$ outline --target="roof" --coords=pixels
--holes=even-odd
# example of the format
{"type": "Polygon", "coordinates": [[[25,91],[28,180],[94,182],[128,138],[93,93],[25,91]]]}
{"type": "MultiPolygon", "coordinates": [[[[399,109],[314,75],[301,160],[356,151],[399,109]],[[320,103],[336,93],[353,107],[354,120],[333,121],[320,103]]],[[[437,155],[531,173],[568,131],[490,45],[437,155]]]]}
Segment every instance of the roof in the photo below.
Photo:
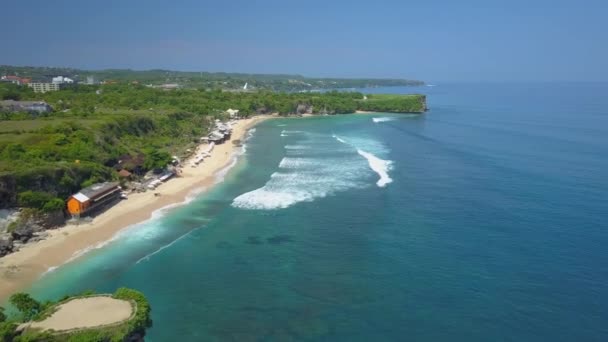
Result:
{"type": "Polygon", "coordinates": [[[78,193],[72,196],[72,197],[82,203],[88,201],[89,199],[88,197],[81,193],[78,193]]]}
{"type": "Polygon", "coordinates": [[[209,138],[210,140],[217,139],[223,139],[225,135],[217,131],[213,131],[210,135],[209,133],[209,138]]]}
{"type": "Polygon", "coordinates": [[[127,177],[131,176],[131,172],[127,171],[129,170],[123,169],[118,172],[119,176],[123,177],[127,177]]]}
{"type": "Polygon", "coordinates": [[[80,201],[81,200],[76,197],[80,195],[87,197],[85,201],[89,199],[94,199],[104,194],[113,189],[118,188],[119,183],[115,182],[107,182],[101,183],[94,184],[89,187],[83,189],[77,194],[73,196],[80,201]]]}

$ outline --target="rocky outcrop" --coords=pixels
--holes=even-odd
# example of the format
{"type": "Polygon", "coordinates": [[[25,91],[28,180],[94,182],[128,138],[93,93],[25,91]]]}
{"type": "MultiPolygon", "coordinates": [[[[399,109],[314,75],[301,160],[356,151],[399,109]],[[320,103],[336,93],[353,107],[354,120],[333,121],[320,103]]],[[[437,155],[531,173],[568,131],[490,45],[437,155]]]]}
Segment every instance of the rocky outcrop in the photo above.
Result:
{"type": "Polygon", "coordinates": [[[298,104],[296,110],[296,114],[312,114],[313,112],[313,106],[308,104],[298,104]]]}
{"type": "Polygon", "coordinates": [[[9,234],[5,234],[0,236],[0,257],[1,257],[10,253],[13,252],[13,237],[9,234]]]}
{"type": "Polygon", "coordinates": [[[42,228],[35,224],[33,220],[28,219],[24,221],[17,221],[14,227],[10,233],[14,240],[15,241],[19,241],[22,243],[27,243],[34,235],[36,231],[42,230],[42,228]]]}
{"type": "MultiPolygon", "coordinates": [[[[18,250],[23,244],[36,242],[45,239],[49,234],[45,230],[55,228],[65,223],[64,215],[62,211],[34,215],[26,211],[22,211],[17,215],[13,214],[9,223],[4,225],[3,229],[0,232],[0,257],[18,250]]],[[[10,220],[4,219],[5,223],[10,220]]]]}
{"type": "Polygon", "coordinates": [[[17,201],[17,194],[16,187],[17,189],[15,178],[10,175],[4,175],[0,177],[0,208],[7,208],[16,205],[17,201]]]}

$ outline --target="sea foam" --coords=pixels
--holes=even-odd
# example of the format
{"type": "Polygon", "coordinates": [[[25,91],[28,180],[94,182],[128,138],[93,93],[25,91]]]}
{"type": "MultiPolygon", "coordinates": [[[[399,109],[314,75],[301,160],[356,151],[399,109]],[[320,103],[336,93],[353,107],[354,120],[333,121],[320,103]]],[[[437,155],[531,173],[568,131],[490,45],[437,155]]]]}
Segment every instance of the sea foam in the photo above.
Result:
{"type": "Polygon", "coordinates": [[[372,118],[373,122],[376,123],[392,121],[396,120],[396,118],[390,117],[379,117],[377,118],[376,117],[372,118]]]}
{"type": "Polygon", "coordinates": [[[392,180],[388,174],[392,163],[392,161],[388,160],[383,160],[372,154],[368,152],[358,149],[357,152],[362,156],[367,159],[369,165],[372,170],[377,173],[380,177],[376,184],[380,187],[384,187],[388,184],[392,182],[392,180]]]}
{"type": "Polygon", "coordinates": [[[281,209],[286,208],[301,202],[310,202],[331,195],[336,192],[366,186],[362,181],[365,177],[367,167],[354,152],[353,148],[342,148],[336,145],[335,140],[326,135],[310,134],[298,131],[297,144],[285,145],[286,156],[279,162],[278,171],[274,172],[264,186],[249,192],[242,194],[234,199],[232,205],[237,208],[262,210],[281,209]]]}
{"type": "Polygon", "coordinates": [[[385,160],[368,151],[361,149],[365,148],[369,150],[373,150],[378,153],[383,153],[387,151],[381,144],[373,140],[357,138],[347,138],[348,140],[342,138],[334,134],[333,137],[340,142],[351,146],[355,148],[358,154],[366,159],[370,168],[381,177],[379,179],[376,183],[378,187],[384,187],[392,181],[388,173],[390,170],[393,162],[390,160],[385,160]]]}

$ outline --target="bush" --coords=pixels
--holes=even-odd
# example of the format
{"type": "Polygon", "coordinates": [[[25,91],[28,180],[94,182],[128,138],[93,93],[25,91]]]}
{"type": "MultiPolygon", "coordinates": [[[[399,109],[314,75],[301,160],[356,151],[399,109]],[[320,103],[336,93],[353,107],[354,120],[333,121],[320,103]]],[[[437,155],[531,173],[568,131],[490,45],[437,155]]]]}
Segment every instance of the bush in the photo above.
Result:
{"type": "Polygon", "coordinates": [[[58,198],[54,198],[43,205],[42,210],[44,212],[50,213],[48,212],[54,212],[62,210],[65,208],[65,202],[62,200],[58,198]]]}
{"type": "Polygon", "coordinates": [[[18,194],[18,202],[19,206],[24,207],[42,209],[46,203],[51,201],[54,198],[50,194],[42,192],[32,191],[25,191],[18,194]]]}
{"type": "Polygon", "coordinates": [[[15,293],[9,298],[9,302],[18,309],[22,316],[24,321],[28,321],[34,318],[41,310],[41,306],[39,302],[32,298],[29,294],[25,293],[15,293]]]}
{"type": "Polygon", "coordinates": [[[12,341],[15,336],[18,325],[12,322],[0,322],[0,341],[12,341]]]}
{"type": "Polygon", "coordinates": [[[61,199],[44,192],[30,191],[25,191],[18,194],[18,205],[22,207],[37,209],[47,213],[56,211],[61,210],[65,207],[65,202],[61,199]]]}
{"type": "Polygon", "coordinates": [[[118,299],[133,301],[137,304],[137,310],[135,318],[129,322],[131,332],[144,332],[147,327],[151,326],[152,322],[150,318],[150,314],[151,308],[145,296],[140,292],[132,289],[126,288],[119,288],[113,295],[112,297],[118,299]]]}

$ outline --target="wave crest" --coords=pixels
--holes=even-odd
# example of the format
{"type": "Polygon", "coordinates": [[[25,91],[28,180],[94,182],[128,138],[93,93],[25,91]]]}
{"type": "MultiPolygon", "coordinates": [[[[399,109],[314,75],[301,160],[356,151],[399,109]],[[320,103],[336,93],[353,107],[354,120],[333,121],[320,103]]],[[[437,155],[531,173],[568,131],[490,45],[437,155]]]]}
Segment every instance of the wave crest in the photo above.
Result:
{"type": "Polygon", "coordinates": [[[377,118],[376,117],[372,118],[373,122],[376,123],[392,121],[396,120],[396,118],[390,117],[379,117],[377,118]]]}

